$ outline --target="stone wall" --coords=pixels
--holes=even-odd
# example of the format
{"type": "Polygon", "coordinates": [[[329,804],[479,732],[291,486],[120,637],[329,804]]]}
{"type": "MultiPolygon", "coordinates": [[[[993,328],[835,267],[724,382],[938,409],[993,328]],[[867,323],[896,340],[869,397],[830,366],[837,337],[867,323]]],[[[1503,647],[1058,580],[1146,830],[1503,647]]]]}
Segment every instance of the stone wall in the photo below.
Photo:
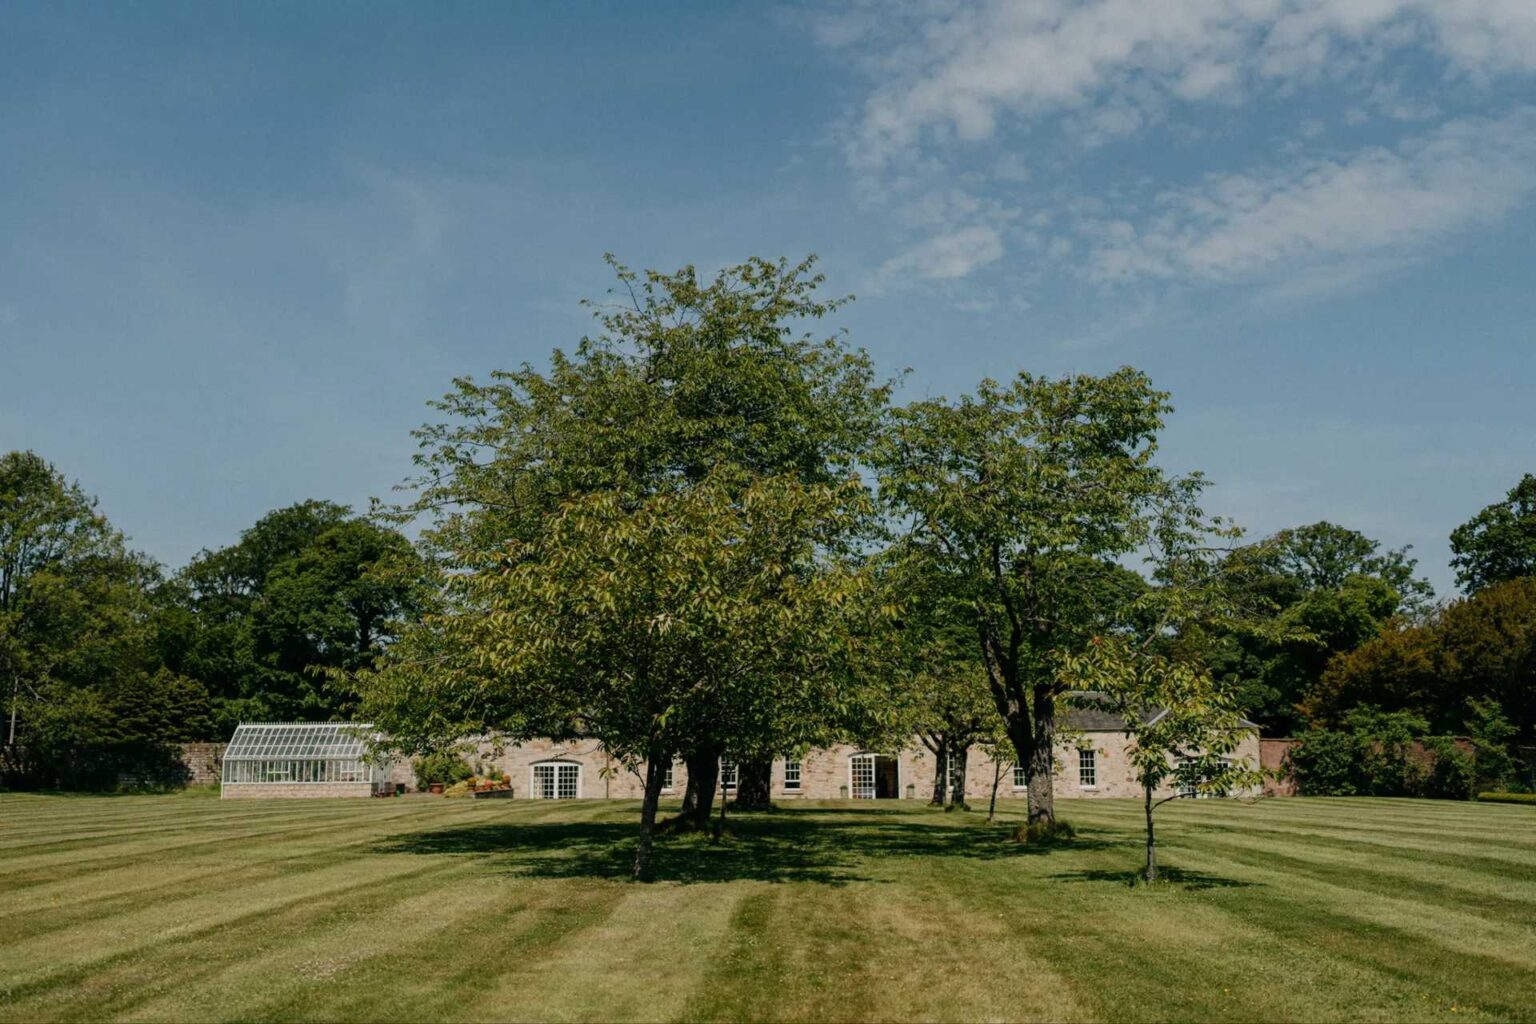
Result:
{"type": "MultiPolygon", "coordinates": [[[[1139,798],[1143,794],[1127,752],[1130,741],[1121,732],[1084,732],[1077,739],[1058,741],[1055,753],[1054,790],[1057,798],[1139,798]],[[1093,750],[1091,785],[1085,783],[1085,775],[1079,752],[1082,748],[1093,750]]],[[[998,779],[998,766],[979,749],[973,749],[968,760],[966,799],[973,805],[988,800],[996,777],[999,798],[1025,797],[1025,790],[1021,779],[1016,787],[1012,759],[1005,759],[998,779]]],[[[1261,758],[1260,741],[1257,733],[1247,733],[1231,757],[1258,766],[1261,758]]],[[[926,756],[925,773],[919,787],[921,797],[931,798],[933,791],[933,755],[920,751],[926,756]]],[[[1159,797],[1172,795],[1175,787],[1162,786],[1154,794],[1159,797]]]]}
{"type": "Polygon", "coordinates": [[[1263,738],[1260,742],[1260,766],[1267,772],[1275,772],[1279,776],[1266,779],[1263,786],[1265,795],[1290,797],[1298,795],[1296,783],[1286,764],[1286,758],[1299,741],[1291,738],[1263,738]]]}
{"type": "MultiPolygon", "coordinates": [[[[509,776],[517,800],[532,796],[533,765],[542,762],[565,762],[579,765],[578,798],[639,799],[643,794],[643,765],[635,772],[612,760],[596,741],[555,742],[541,739],[501,749],[485,745],[471,761],[484,771],[494,766],[509,776]]],[[[1084,733],[1079,741],[1063,741],[1057,746],[1055,787],[1058,797],[1141,797],[1141,792],[1126,752],[1127,738],[1118,733],[1084,733]],[[1079,743],[1095,751],[1093,785],[1085,785],[1080,769],[1079,743]]],[[[785,787],[785,759],[774,760],[771,776],[771,797],[776,801],[847,799],[852,793],[852,758],[865,750],[848,744],[809,751],[801,759],[801,785],[797,791],[785,787]]],[[[933,795],[935,757],[919,743],[890,755],[897,760],[897,798],[929,800],[933,795]]],[[[989,799],[998,767],[979,749],[971,750],[966,781],[967,800],[974,805],[989,799]]],[[[1023,785],[1016,786],[1010,759],[1002,764],[997,794],[1002,798],[1024,797],[1023,785]]],[[[1233,756],[1256,765],[1261,763],[1260,741],[1256,733],[1248,733],[1233,756]]],[[[681,797],[687,785],[686,767],[680,761],[673,766],[673,786],[663,792],[663,797],[681,797]]],[[[1171,795],[1172,787],[1163,787],[1156,795],[1171,795]]]]}
{"type": "Polygon", "coordinates": [[[357,783],[234,783],[221,785],[221,798],[226,799],[269,798],[301,799],[312,798],[366,798],[371,796],[374,787],[370,782],[357,783]]]}
{"type": "Polygon", "coordinates": [[[194,742],[181,745],[180,759],[187,770],[187,784],[198,785],[217,783],[221,780],[222,762],[227,743],[219,742],[194,742]]]}
{"type": "MultiPolygon", "coordinates": [[[[558,742],[540,738],[513,746],[482,745],[468,760],[481,773],[496,767],[510,778],[515,800],[533,796],[533,765],[547,761],[578,764],[578,797],[584,799],[641,799],[644,766],[632,771],[610,757],[598,742],[589,740],[558,742]]],[[[1062,741],[1057,748],[1055,788],[1058,797],[1139,797],[1141,793],[1126,753],[1126,738],[1120,733],[1083,733],[1079,741],[1062,741]],[[1079,743],[1094,750],[1094,786],[1084,785],[1079,762],[1079,743]]],[[[853,756],[867,751],[850,744],[809,751],[801,759],[801,786],[794,790],[785,787],[785,759],[774,760],[771,775],[771,798],[776,801],[847,799],[851,796],[853,756]]],[[[373,791],[370,783],[300,784],[246,784],[223,786],[222,795],[229,798],[280,797],[290,798],[366,797],[373,791]]],[[[919,743],[889,755],[897,761],[897,798],[928,801],[933,795],[935,756],[919,743]]],[[[225,743],[184,744],[183,759],[194,783],[218,783],[225,743]]],[[[972,806],[984,804],[990,797],[998,766],[977,747],[969,756],[965,793],[972,806]]],[[[1250,733],[1234,756],[1268,767],[1286,741],[1261,740],[1250,733]]],[[[1023,784],[1016,785],[1011,759],[1003,761],[997,778],[999,798],[1024,798],[1023,784]]],[[[416,789],[411,761],[396,760],[386,771],[388,782],[416,789]]],[[[673,786],[663,790],[663,799],[680,799],[687,786],[686,766],[680,761],[673,765],[673,786]]],[[[1264,787],[1269,795],[1293,795],[1295,786],[1264,787]]],[[[1171,795],[1166,788],[1157,795],[1171,795]]]]}

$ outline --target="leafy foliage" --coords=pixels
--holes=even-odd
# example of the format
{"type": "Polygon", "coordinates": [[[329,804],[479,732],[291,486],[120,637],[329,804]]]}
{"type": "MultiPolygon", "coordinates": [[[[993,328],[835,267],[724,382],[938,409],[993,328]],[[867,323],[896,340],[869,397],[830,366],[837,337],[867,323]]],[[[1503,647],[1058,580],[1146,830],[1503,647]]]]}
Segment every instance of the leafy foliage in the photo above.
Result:
{"type": "Polygon", "coordinates": [[[1450,540],[1458,582],[1470,595],[1496,584],[1527,577],[1536,577],[1536,475],[1525,474],[1503,501],[1486,507],[1469,521],[1453,530],[1450,540]]]}
{"type": "Polygon", "coordinates": [[[816,340],[800,328],[839,305],[819,298],[811,264],[750,260],[703,284],[692,269],[641,275],[613,263],[625,304],[597,307],[600,334],[552,357],[547,374],[526,365],[481,383],[463,379],[438,406],[449,421],[421,429],[417,499],[393,512],[400,517],[433,516],[423,541],[436,562],[445,597],[396,647],[384,671],[361,679],[369,714],[401,744],[427,746],[468,732],[595,737],[623,762],[651,764],[635,871],[646,874],[660,776],[653,768],[678,754],[711,765],[726,749],[743,761],[827,737],[853,669],[860,621],[874,612],[858,562],[858,541],[872,529],[875,509],[854,470],[884,408],[889,388],[874,384],[868,357],[834,339],[816,340]]]}
{"type": "Polygon", "coordinates": [[[409,542],[397,531],[353,516],[347,507],[324,501],[306,501],[265,515],[228,548],[201,552],[172,582],[172,605],[161,618],[159,643],[165,664],[204,683],[212,697],[218,735],[227,734],[239,720],[327,720],[349,712],[348,694],[330,684],[328,670],[353,671],[367,666],[395,639],[403,623],[417,615],[424,601],[424,569],[409,542]]]}
{"type": "MultiPolygon", "coordinates": [[[[1344,720],[1345,730],[1318,729],[1306,733],[1288,757],[1300,791],[1306,795],[1426,796],[1447,799],[1469,799],[1480,773],[1478,745],[1474,743],[1469,751],[1451,737],[1427,735],[1427,721],[1410,711],[1387,712],[1369,705],[1352,710],[1344,720]]],[[[1507,761],[1497,758],[1486,769],[1497,772],[1507,761]]]]}
{"type": "Polygon", "coordinates": [[[1518,792],[1479,792],[1475,798],[1480,802],[1503,803],[1536,805],[1536,793],[1518,792]]]}
{"type": "Polygon", "coordinates": [[[161,606],[158,566],[131,550],[82,489],[33,452],[12,452],[0,457],[0,677],[7,695],[5,775],[12,784],[94,788],[116,785],[120,777],[162,782],[175,764],[168,744],[193,737],[207,727],[207,697],[201,686],[157,664],[153,626],[161,606]]]}
{"type": "Polygon", "coordinates": [[[1169,400],[1139,371],[1125,368],[1103,377],[1084,375],[1053,380],[1022,373],[1007,386],[988,379],[957,401],[923,400],[899,409],[876,455],[881,496],[891,514],[908,528],[901,545],[934,565],[968,614],[995,707],[1027,775],[1032,818],[1055,818],[1050,774],[1057,699],[1063,689],[1055,670],[1061,654],[1075,651],[1122,610],[1104,601],[1113,560],[1147,544],[1160,517],[1171,522],[1192,508],[1199,481],[1170,481],[1151,460],[1169,400]]]}
{"type": "Polygon", "coordinates": [[[1283,735],[1305,728],[1306,718],[1299,707],[1315,689],[1331,658],[1376,637],[1395,615],[1424,613],[1432,593],[1427,582],[1413,576],[1415,564],[1405,550],[1380,552],[1378,543],[1358,532],[1325,521],[1281,532],[1231,553],[1226,566],[1227,575],[1246,614],[1211,652],[1213,670],[1239,685],[1244,710],[1269,733],[1283,735]]]}
{"type": "Polygon", "coordinates": [[[1358,740],[1352,733],[1336,730],[1317,729],[1306,733],[1288,755],[1287,766],[1296,780],[1299,792],[1305,795],[1328,796],[1357,796],[1369,790],[1363,776],[1358,740]]]}
{"type": "Polygon", "coordinates": [[[1325,724],[1339,724],[1353,707],[1370,704],[1389,710],[1408,710],[1426,718],[1434,732],[1459,732],[1484,715],[1473,702],[1492,702],[1515,729],[1514,741],[1529,742],[1536,730],[1536,579],[1527,578],[1494,585],[1444,607],[1418,625],[1398,621],[1373,640],[1334,659],[1303,707],[1312,720],[1325,724]]]}
{"type": "Polygon", "coordinates": [[[935,758],[933,804],[965,806],[965,767],[970,747],[979,743],[991,749],[1007,745],[987,684],[967,606],[956,596],[952,580],[919,549],[897,546],[879,566],[884,603],[900,613],[891,623],[891,637],[879,652],[886,660],[877,673],[889,684],[890,700],[885,707],[896,711],[882,720],[865,723],[856,732],[867,746],[901,749],[916,735],[935,758]]]}
{"type": "Polygon", "coordinates": [[[1123,720],[1127,739],[1126,756],[1143,791],[1146,844],[1145,880],[1157,879],[1155,809],[1184,792],[1223,796],[1257,786],[1264,778],[1257,766],[1232,756],[1251,729],[1244,719],[1235,691],[1212,676],[1202,665],[1172,657],[1119,635],[1097,638],[1083,655],[1066,658],[1065,674],[1094,695],[1090,699],[1117,712],[1123,720]],[[1159,796],[1159,791],[1173,785],[1175,795],[1159,796]]]}
{"type": "Polygon", "coordinates": [[[415,759],[414,772],[418,788],[424,790],[433,784],[451,785],[471,778],[475,772],[463,757],[452,751],[436,751],[415,759]]]}

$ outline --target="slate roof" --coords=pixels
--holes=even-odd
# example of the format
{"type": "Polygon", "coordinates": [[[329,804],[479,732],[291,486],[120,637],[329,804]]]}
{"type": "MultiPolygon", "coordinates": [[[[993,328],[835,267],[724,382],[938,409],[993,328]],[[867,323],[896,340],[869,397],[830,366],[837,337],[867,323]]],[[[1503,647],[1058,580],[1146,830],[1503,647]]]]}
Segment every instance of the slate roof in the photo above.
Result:
{"type": "MultiPolygon", "coordinates": [[[[1123,732],[1125,727],[1121,714],[1110,706],[1106,694],[1093,691],[1073,691],[1062,697],[1058,711],[1058,721],[1067,729],[1082,732],[1123,732]]],[[[1141,724],[1148,724],[1155,721],[1165,713],[1165,708],[1155,707],[1146,710],[1141,716],[1141,724]]],[[[1257,724],[1244,718],[1240,723],[1243,728],[1259,729],[1257,724]]]]}

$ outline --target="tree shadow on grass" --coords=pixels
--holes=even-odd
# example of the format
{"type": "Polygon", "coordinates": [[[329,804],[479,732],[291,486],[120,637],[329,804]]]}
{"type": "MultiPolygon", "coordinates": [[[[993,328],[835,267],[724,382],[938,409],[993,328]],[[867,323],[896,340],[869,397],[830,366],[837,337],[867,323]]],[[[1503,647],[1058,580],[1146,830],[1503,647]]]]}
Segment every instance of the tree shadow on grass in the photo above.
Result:
{"type": "MultiPolygon", "coordinates": [[[[688,883],[746,880],[837,885],[877,880],[870,862],[887,857],[959,858],[972,861],[996,861],[1048,855],[1052,849],[1009,842],[1007,828],[892,819],[891,812],[852,810],[829,812],[808,809],[775,814],[756,814],[727,820],[727,834],[718,840],[704,833],[658,837],[653,863],[655,880],[688,883]],[[827,821],[827,813],[841,816],[827,821]]],[[[569,822],[484,824],[397,835],[379,842],[374,851],[389,854],[463,855],[483,857],[491,869],[534,878],[628,878],[633,859],[637,827],[629,822],[569,822]]],[[[1070,848],[1091,849],[1110,845],[1099,840],[1079,839],[1070,848]]]]}
{"type": "MultiPolygon", "coordinates": [[[[1200,871],[1170,867],[1159,868],[1159,878],[1155,885],[1168,885],[1194,890],[1246,888],[1259,884],[1215,875],[1200,871]]],[[[1086,870],[1052,875],[1048,877],[1054,880],[1084,882],[1109,882],[1133,888],[1139,885],[1147,885],[1143,877],[1143,869],[1132,870],[1086,870]]]]}

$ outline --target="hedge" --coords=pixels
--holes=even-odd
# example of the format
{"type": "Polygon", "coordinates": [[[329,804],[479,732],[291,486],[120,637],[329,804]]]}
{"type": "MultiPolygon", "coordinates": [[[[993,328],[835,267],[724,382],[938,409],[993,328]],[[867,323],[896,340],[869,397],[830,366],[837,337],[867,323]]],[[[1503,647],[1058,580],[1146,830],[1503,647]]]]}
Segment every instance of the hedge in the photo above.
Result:
{"type": "Polygon", "coordinates": [[[1483,792],[1478,794],[1476,799],[1480,802],[1492,802],[1536,805],[1536,793],[1483,792]]]}

